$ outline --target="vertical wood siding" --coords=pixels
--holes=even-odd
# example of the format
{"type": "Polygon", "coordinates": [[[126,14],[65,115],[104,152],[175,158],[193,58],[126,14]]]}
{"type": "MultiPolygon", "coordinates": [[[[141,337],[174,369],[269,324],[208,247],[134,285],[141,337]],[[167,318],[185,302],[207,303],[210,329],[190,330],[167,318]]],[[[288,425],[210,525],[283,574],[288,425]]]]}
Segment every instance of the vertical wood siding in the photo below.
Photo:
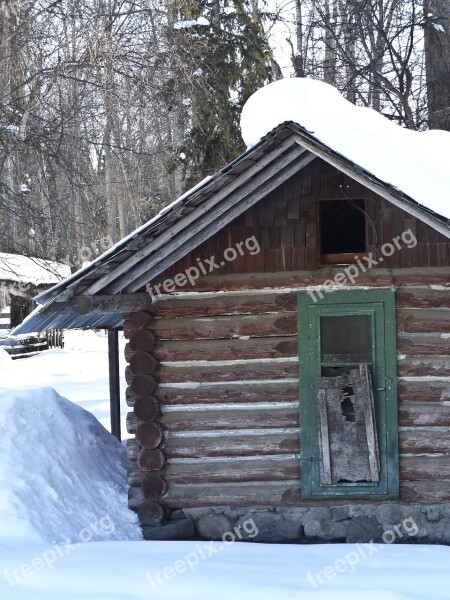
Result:
{"type": "Polygon", "coordinates": [[[220,268],[219,273],[270,273],[318,269],[320,261],[318,222],[318,205],[320,200],[341,199],[345,197],[344,192],[352,198],[365,200],[365,209],[375,227],[376,240],[371,226],[367,225],[367,252],[375,251],[375,241],[378,248],[410,228],[418,241],[417,247],[394,252],[390,257],[385,256],[382,267],[397,268],[422,267],[445,267],[449,265],[449,240],[428,226],[351,179],[320,159],[316,160],[292,177],[252,208],[247,211],[162,274],[161,281],[197,264],[197,260],[212,257],[221,258],[224,250],[255,235],[262,251],[253,256],[247,252],[233,261],[227,262],[220,268]]]}

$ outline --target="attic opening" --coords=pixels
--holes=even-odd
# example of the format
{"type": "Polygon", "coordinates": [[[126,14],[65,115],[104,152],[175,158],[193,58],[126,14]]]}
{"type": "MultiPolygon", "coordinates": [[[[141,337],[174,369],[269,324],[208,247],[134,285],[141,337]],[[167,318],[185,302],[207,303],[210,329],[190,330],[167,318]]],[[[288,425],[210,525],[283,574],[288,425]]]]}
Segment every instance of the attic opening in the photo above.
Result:
{"type": "Polygon", "coordinates": [[[321,243],[321,264],[344,264],[353,263],[364,255],[366,248],[366,227],[364,211],[364,200],[360,199],[354,200],[342,199],[338,200],[323,200],[319,202],[320,237],[321,243]]]}

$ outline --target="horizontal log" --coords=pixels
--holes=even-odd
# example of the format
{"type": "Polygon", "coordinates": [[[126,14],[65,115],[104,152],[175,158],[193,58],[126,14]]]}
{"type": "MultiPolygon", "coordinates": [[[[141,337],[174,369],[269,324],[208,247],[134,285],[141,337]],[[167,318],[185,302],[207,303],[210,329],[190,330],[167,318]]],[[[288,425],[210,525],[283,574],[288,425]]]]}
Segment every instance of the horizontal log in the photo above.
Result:
{"type": "Polygon", "coordinates": [[[450,436],[448,431],[445,432],[433,430],[433,428],[428,428],[424,430],[419,429],[413,430],[404,430],[399,432],[399,445],[401,453],[450,453],[450,436]]]}
{"type": "MultiPolygon", "coordinates": [[[[141,394],[137,390],[139,385],[133,384],[133,380],[136,380],[136,382],[145,381],[150,381],[154,378],[148,373],[142,372],[138,373],[134,373],[131,369],[131,365],[127,365],[125,369],[125,378],[126,382],[137,395],[141,394]]],[[[147,393],[147,389],[146,385],[145,388],[144,393],[147,393]]]]}
{"type": "Polygon", "coordinates": [[[138,420],[134,412],[128,412],[126,418],[126,428],[127,432],[131,434],[135,434],[138,422],[138,420]]]}
{"type": "Polygon", "coordinates": [[[155,397],[152,396],[148,397],[138,397],[134,403],[133,410],[137,418],[144,422],[151,422],[157,419],[161,415],[160,405],[158,401],[155,397]]]}
{"type": "Polygon", "coordinates": [[[298,377],[298,363],[291,361],[278,361],[276,362],[249,362],[241,364],[215,365],[215,364],[200,366],[192,365],[179,367],[162,365],[154,375],[155,379],[158,383],[165,383],[188,382],[192,381],[199,382],[216,382],[250,380],[256,380],[289,379],[298,377]]]}
{"type": "MultiPolygon", "coordinates": [[[[165,504],[172,508],[190,508],[229,505],[231,497],[236,506],[317,506],[317,500],[308,501],[300,499],[300,486],[298,482],[252,483],[194,484],[182,484],[172,483],[164,499],[165,504]]],[[[437,502],[450,500],[450,481],[406,481],[400,483],[400,501],[409,502],[437,502]]],[[[331,505],[348,504],[348,499],[342,500],[336,498],[328,500],[320,499],[320,505],[331,505]]],[[[360,503],[373,502],[369,499],[360,501],[360,503]]]]}
{"type": "Polygon", "coordinates": [[[132,350],[131,351],[130,346],[128,342],[125,345],[124,352],[124,356],[127,363],[129,363],[131,359],[131,358],[134,354],[136,352],[132,350]]]}
{"type": "MultiPolygon", "coordinates": [[[[279,288],[296,289],[302,290],[312,285],[322,285],[325,280],[334,279],[336,274],[342,272],[342,267],[326,267],[313,271],[291,271],[272,273],[249,273],[209,275],[198,280],[195,288],[196,292],[214,292],[218,290],[227,291],[260,290],[279,288]]],[[[394,285],[401,286],[447,285],[450,279],[450,268],[446,267],[428,268],[386,269],[377,268],[365,273],[360,273],[356,281],[356,285],[361,286],[385,287],[394,285]]]]}
{"type": "Polygon", "coordinates": [[[140,484],[139,486],[135,486],[129,487],[128,492],[128,505],[131,510],[137,511],[141,505],[145,502],[146,498],[140,484]]]}
{"type": "Polygon", "coordinates": [[[400,482],[400,501],[411,502],[415,503],[420,502],[437,502],[450,501],[450,481],[407,481],[405,482],[400,482]]]}
{"type": "Polygon", "coordinates": [[[161,471],[165,467],[166,461],[163,452],[159,449],[142,449],[139,454],[137,463],[139,468],[143,471],[161,471]]]}
{"type": "Polygon", "coordinates": [[[129,385],[126,387],[125,393],[125,397],[127,405],[131,407],[134,407],[137,401],[141,399],[144,401],[154,401],[154,397],[151,393],[146,390],[144,394],[136,394],[129,385]]]}
{"type": "Polygon", "coordinates": [[[152,305],[152,314],[157,317],[162,318],[216,316],[247,314],[278,313],[289,311],[295,311],[297,306],[297,296],[296,292],[286,293],[279,293],[269,292],[265,294],[231,295],[219,294],[205,298],[185,297],[181,295],[173,298],[158,301],[152,305]]]}
{"type": "Polygon", "coordinates": [[[140,374],[138,375],[133,375],[131,379],[130,386],[133,393],[137,396],[148,396],[152,395],[155,391],[157,387],[157,383],[154,377],[147,375],[140,374]]]}
{"type": "Polygon", "coordinates": [[[132,374],[153,374],[159,365],[159,361],[150,353],[139,350],[134,352],[130,359],[129,369],[132,374]]]}
{"type": "Polygon", "coordinates": [[[137,463],[133,461],[128,465],[127,470],[127,481],[130,486],[140,486],[142,479],[142,471],[138,468],[137,463]]]}
{"type": "Polygon", "coordinates": [[[446,480],[450,481],[450,456],[444,456],[438,455],[436,456],[400,456],[400,478],[402,481],[439,480],[446,480]]]}
{"type": "Polygon", "coordinates": [[[401,402],[399,408],[399,426],[417,426],[421,425],[426,426],[450,426],[450,406],[448,406],[437,403],[425,402],[427,403],[411,402],[401,402]]]}
{"type": "Polygon", "coordinates": [[[194,318],[160,319],[155,322],[154,331],[159,339],[171,340],[212,339],[224,338],[228,339],[234,336],[251,336],[255,337],[293,335],[297,335],[297,313],[286,313],[285,314],[243,315],[211,318],[207,317],[194,318]]]}
{"type": "Polygon", "coordinates": [[[163,431],[160,425],[156,423],[149,422],[147,423],[139,423],[136,428],[136,439],[138,443],[142,448],[149,449],[154,449],[158,447],[161,443],[164,436],[163,431]]]}
{"type": "MultiPolygon", "coordinates": [[[[172,340],[212,339],[216,340],[222,338],[229,339],[235,336],[263,337],[272,336],[295,336],[297,332],[297,313],[286,313],[283,314],[241,315],[234,316],[186,318],[172,319],[158,319],[154,327],[154,331],[159,339],[172,340]]],[[[399,309],[397,313],[397,328],[399,332],[414,333],[429,333],[433,332],[444,333],[450,332],[450,311],[425,309],[399,309]]],[[[130,349],[152,351],[136,344],[132,346],[130,337],[130,349]]]]}
{"type": "Polygon", "coordinates": [[[163,501],[171,508],[183,507],[187,508],[229,505],[232,499],[232,504],[238,506],[272,506],[276,505],[295,506],[300,504],[300,487],[299,482],[290,483],[286,482],[266,483],[248,482],[240,483],[204,484],[184,484],[172,483],[163,501]]]}
{"type": "Polygon", "coordinates": [[[152,499],[148,499],[138,508],[138,515],[141,525],[156,527],[164,523],[167,519],[168,514],[167,510],[163,504],[156,501],[152,499]]]}
{"type": "Polygon", "coordinates": [[[298,401],[299,397],[299,385],[297,381],[293,382],[288,382],[281,380],[276,383],[229,384],[225,383],[216,385],[205,385],[194,387],[167,387],[159,386],[155,393],[155,397],[162,403],[169,405],[198,404],[230,403],[234,403],[288,401],[298,401]]]}
{"type": "Polygon", "coordinates": [[[425,380],[421,381],[398,381],[398,397],[400,401],[406,402],[410,401],[419,402],[450,401],[450,381],[434,381],[425,380]]]}
{"type": "MultiPolygon", "coordinates": [[[[296,310],[297,304],[297,292],[278,293],[269,290],[266,294],[259,293],[247,295],[219,294],[209,297],[199,297],[191,296],[186,298],[182,295],[156,302],[152,306],[152,314],[159,318],[214,316],[248,314],[277,313],[296,310]]],[[[396,295],[396,303],[398,308],[450,308],[450,289],[441,290],[414,288],[399,288],[396,295]]],[[[314,276],[311,281],[317,282],[318,278],[314,276]]],[[[381,283],[383,284],[387,281],[383,279],[381,283]]],[[[325,279],[330,279],[324,275],[325,279]]]]}
{"type": "MultiPolygon", "coordinates": [[[[123,327],[123,333],[124,337],[128,340],[139,331],[151,331],[150,327],[146,328],[135,328],[129,327],[127,323],[125,321],[123,327]]],[[[153,318],[151,322],[154,322],[153,318]]]]}
{"type": "Polygon", "coordinates": [[[186,431],[232,429],[254,429],[283,428],[295,428],[299,426],[299,414],[297,409],[283,408],[274,408],[272,409],[259,409],[255,410],[247,409],[243,410],[211,411],[176,411],[163,414],[161,418],[161,423],[164,428],[169,431],[186,431]]]}
{"type": "Polygon", "coordinates": [[[450,337],[442,337],[437,333],[433,335],[412,335],[399,334],[397,338],[397,351],[408,356],[415,355],[427,356],[446,355],[450,356],[450,337]]]}
{"type": "Polygon", "coordinates": [[[127,313],[144,310],[150,308],[151,304],[150,296],[146,293],[137,293],[133,294],[103,295],[81,295],[73,297],[73,302],[75,310],[78,314],[101,313],[127,313]]]}
{"type": "Polygon", "coordinates": [[[286,481],[299,479],[299,460],[291,459],[281,460],[271,460],[264,459],[260,460],[218,461],[213,462],[183,463],[168,464],[165,473],[165,477],[170,486],[174,483],[184,484],[237,482],[262,481],[286,481]]]}
{"type": "Polygon", "coordinates": [[[161,361],[211,360],[225,360],[292,357],[298,355],[298,341],[297,336],[275,337],[263,338],[236,339],[204,340],[187,340],[165,341],[160,342],[154,354],[157,359],[161,361]]]}
{"type": "Polygon", "coordinates": [[[293,433],[254,435],[244,435],[218,436],[202,438],[169,437],[164,446],[164,453],[167,458],[229,457],[275,455],[299,453],[299,431],[293,433]]]}
{"type": "Polygon", "coordinates": [[[124,330],[134,331],[142,329],[149,329],[155,323],[155,319],[149,312],[145,311],[141,311],[137,312],[133,312],[125,315],[124,324],[124,330]]]}
{"type": "Polygon", "coordinates": [[[125,396],[126,402],[128,406],[133,407],[135,403],[137,397],[134,393],[128,385],[125,391],[125,396]]]}
{"type": "Polygon", "coordinates": [[[138,455],[140,451],[140,446],[139,446],[134,438],[129,438],[131,439],[126,440],[126,444],[127,456],[128,460],[135,461],[137,461],[138,455]]]}
{"type": "MultiPolygon", "coordinates": [[[[195,292],[214,292],[218,290],[229,292],[251,290],[273,290],[277,288],[284,288],[303,291],[310,286],[318,286],[323,285],[324,281],[332,279],[342,268],[325,267],[314,271],[299,271],[268,273],[246,273],[209,275],[198,280],[195,288],[195,292]]],[[[386,270],[376,269],[376,274],[362,273],[358,279],[362,285],[391,286],[393,281],[390,271],[386,270]]]]}
{"type": "Polygon", "coordinates": [[[430,376],[441,377],[446,376],[450,376],[450,357],[434,356],[407,356],[409,357],[399,359],[398,362],[397,372],[399,377],[411,376],[415,377],[430,376]]]}
{"type": "MultiPolygon", "coordinates": [[[[189,508],[230,505],[230,497],[235,505],[243,507],[250,506],[313,506],[317,507],[317,500],[307,501],[300,498],[300,483],[277,482],[272,484],[251,482],[251,483],[195,484],[182,484],[172,483],[164,499],[165,504],[172,508],[189,508]]],[[[413,503],[422,502],[441,502],[450,500],[450,481],[406,481],[400,483],[400,501],[413,503]]],[[[333,499],[321,499],[320,504],[325,506],[332,505],[348,504],[348,499],[341,500],[336,498],[333,499]]],[[[360,504],[373,502],[373,500],[359,500],[360,504]]]]}
{"type": "MultiPolygon", "coordinates": [[[[235,457],[292,454],[299,453],[300,449],[299,431],[291,433],[256,435],[247,435],[219,436],[200,438],[170,437],[166,442],[163,450],[166,458],[184,458],[219,457],[224,456],[235,457]]],[[[447,432],[443,432],[438,430],[418,428],[414,430],[404,430],[399,432],[400,453],[450,453],[450,437],[447,432]]],[[[140,449],[135,439],[127,441],[127,453],[129,460],[136,460],[140,449]]]]}
{"type": "Polygon", "coordinates": [[[450,308],[450,288],[444,290],[426,289],[399,289],[396,294],[396,304],[398,308],[450,308]]]}
{"type": "Polygon", "coordinates": [[[151,353],[155,349],[157,345],[157,339],[153,332],[149,330],[138,330],[131,333],[129,339],[129,351],[136,351],[140,350],[142,351],[151,353]]]}
{"type": "Polygon", "coordinates": [[[421,309],[401,309],[397,311],[397,330],[410,333],[428,333],[433,332],[446,333],[450,332],[450,311],[443,310],[421,309]]]}
{"type": "Polygon", "coordinates": [[[158,472],[142,472],[142,481],[141,485],[145,495],[148,498],[157,498],[163,496],[166,492],[168,488],[168,485],[164,477],[158,472]]]}

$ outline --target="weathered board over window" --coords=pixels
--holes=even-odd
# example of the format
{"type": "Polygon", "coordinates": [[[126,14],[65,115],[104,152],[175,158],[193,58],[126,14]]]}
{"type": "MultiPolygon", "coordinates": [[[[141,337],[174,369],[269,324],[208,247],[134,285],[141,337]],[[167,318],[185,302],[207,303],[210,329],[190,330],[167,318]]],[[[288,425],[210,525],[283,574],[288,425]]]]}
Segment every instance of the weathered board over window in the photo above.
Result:
{"type": "Polygon", "coordinates": [[[375,411],[370,374],[366,364],[361,364],[358,369],[336,377],[322,377],[318,379],[317,386],[318,415],[319,419],[320,473],[321,483],[334,484],[343,481],[379,481],[379,460],[377,434],[375,426],[375,411]]]}

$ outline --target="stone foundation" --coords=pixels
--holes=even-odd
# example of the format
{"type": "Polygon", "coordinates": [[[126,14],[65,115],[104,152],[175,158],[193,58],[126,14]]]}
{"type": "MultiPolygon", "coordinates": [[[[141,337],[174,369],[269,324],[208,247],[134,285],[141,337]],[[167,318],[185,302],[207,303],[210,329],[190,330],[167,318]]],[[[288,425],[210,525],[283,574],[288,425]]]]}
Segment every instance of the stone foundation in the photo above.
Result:
{"type": "Polygon", "coordinates": [[[259,542],[286,543],[316,543],[329,542],[366,543],[372,541],[382,543],[427,543],[450,544],[450,503],[423,505],[411,504],[354,504],[329,507],[281,508],[249,508],[223,507],[188,509],[183,511],[187,518],[194,522],[198,538],[209,540],[231,539],[259,542]]]}

